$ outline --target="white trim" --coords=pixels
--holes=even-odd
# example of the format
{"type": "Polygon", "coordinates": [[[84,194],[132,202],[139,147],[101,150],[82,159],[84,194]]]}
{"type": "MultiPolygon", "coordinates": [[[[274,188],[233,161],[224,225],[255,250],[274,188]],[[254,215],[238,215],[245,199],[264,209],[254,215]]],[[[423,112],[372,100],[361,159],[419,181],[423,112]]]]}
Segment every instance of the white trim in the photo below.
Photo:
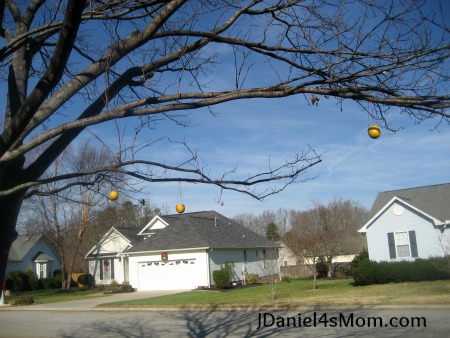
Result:
{"type": "Polygon", "coordinates": [[[158,222],[159,222],[163,223],[164,227],[167,227],[169,224],[160,217],[161,216],[155,215],[152,220],[148,221],[150,222],[136,235],[141,235],[152,234],[154,233],[148,233],[144,231],[148,230],[146,229],[151,230],[153,226],[154,225],[158,222]]]}
{"type": "Polygon", "coordinates": [[[387,203],[367,222],[366,222],[362,228],[357,231],[360,233],[366,233],[368,228],[374,223],[377,218],[387,210],[390,206],[396,202],[405,205],[410,208],[416,211],[426,217],[432,220],[433,222],[436,226],[442,223],[440,220],[426,213],[414,206],[408,203],[400,198],[396,196],[395,196],[387,203]]]}
{"type": "Polygon", "coordinates": [[[174,252],[191,251],[204,250],[208,250],[211,248],[207,247],[201,247],[199,248],[193,248],[173,249],[164,249],[147,251],[133,252],[125,252],[120,254],[122,255],[133,256],[145,254],[150,254],[164,252],[174,252]]]}
{"type": "Polygon", "coordinates": [[[102,238],[98,243],[98,244],[93,247],[85,256],[84,258],[87,259],[94,259],[97,257],[88,257],[90,254],[99,248],[101,248],[103,244],[110,235],[114,232],[115,232],[123,239],[127,242],[129,246],[124,250],[126,250],[131,247],[132,247],[131,242],[118,230],[114,227],[111,227],[108,231],[102,238]]]}

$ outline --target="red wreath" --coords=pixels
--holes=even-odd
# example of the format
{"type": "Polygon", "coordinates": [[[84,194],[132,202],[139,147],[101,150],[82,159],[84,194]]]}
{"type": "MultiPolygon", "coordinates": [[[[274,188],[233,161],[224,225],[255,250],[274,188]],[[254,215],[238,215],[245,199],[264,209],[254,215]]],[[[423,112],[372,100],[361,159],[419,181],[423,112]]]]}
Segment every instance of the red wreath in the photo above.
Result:
{"type": "Polygon", "coordinates": [[[104,261],[103,266],[104,264],[104,271],[106,271],[107,273],[109,266],[109,261],[104,261]]]}

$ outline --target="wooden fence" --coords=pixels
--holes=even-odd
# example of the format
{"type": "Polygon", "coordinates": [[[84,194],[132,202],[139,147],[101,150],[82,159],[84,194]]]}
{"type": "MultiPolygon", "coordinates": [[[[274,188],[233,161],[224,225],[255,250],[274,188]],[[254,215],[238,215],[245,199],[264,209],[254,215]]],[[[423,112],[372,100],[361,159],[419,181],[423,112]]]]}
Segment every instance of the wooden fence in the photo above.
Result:
{"type": "Polygon", "coordinates": [[[298,278],[310,277],[313,276],[313,272],[310,266],[306,265],[298,265],[294,266],[281,266],[280,269],[281,277],[298,278]]]}
{"type": "MultiPolygon", "coordinates": [[[[313,273],[312,266],[308,265],[297,265],[295,266],[281,266],[280,271],[281,277],[298,278],[312,277],[313,273]]],[[[351,267],[351,263],[333,263],[331,269],[332,269],[331,274],[332,277],[336,277],[340,278],[345,277],[350,275],[351,267]]]]}

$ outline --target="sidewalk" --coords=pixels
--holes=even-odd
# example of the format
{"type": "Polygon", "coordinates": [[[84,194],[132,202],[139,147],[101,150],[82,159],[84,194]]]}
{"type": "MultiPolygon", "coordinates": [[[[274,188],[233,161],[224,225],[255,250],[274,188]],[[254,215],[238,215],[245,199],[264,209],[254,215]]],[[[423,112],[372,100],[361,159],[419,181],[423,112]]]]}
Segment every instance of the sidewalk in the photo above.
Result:
{"type": "Polygon", "coordinates": [[[0,306],[0,312],[5,310],[10,311],[93,311],[97,305],[105,303],[148,298],[173,294],[187,291],[185,290],[170,290],[166,291],[143,291],[126,293],[104,294],[98,297],[80,300],[67,301],[54,303],[42,304],[37,304],[26,306],[0,306]]]}

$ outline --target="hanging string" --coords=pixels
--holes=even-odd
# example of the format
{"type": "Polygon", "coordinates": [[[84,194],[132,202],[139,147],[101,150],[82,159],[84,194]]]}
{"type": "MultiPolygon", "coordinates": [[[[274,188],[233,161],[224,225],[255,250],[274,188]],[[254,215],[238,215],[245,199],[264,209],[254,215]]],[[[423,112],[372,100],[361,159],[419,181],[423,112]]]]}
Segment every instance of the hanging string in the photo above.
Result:
{"type": "Polygon", "coordinates": [[[372,117],[373,121],[373,124],[376,125],[377,123],[376,124],[376,119],[374,114],[373,112],[374,110],[372,98],[371,96],[369,103],[369,112],[368,121],[368,125],[370,125],[370,120],[369,116],[372,117]]]}
{"type": "Polygon", "coordinates": [[[178,189],[177,200],[177,204],[183,204],[183,198],[181,186],[181,181],[179,181],[178,184],[178,189]]]}

